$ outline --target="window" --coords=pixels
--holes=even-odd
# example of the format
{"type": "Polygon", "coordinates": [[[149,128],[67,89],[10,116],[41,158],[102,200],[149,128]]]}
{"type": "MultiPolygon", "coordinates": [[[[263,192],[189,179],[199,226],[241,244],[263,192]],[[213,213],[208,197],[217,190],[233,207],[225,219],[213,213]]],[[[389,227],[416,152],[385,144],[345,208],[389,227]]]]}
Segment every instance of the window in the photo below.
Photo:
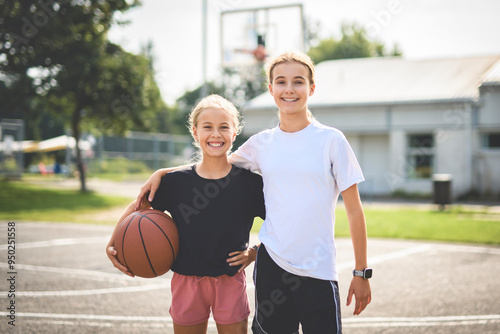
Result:
{"type": "Polygon", "coordinates": [[[500,133],[491,133],[487,134],[483,134],[482,138],[483,148],[492,149],[496,149],[500,148],[500,133]]]}
{"type": "Polygon", "coordinates": [[[434,151],[434,139],[432,134],[416,134],[408,136],[408,168],[407,170],[409,178],[431,178],[433,173],[434,151]]]}

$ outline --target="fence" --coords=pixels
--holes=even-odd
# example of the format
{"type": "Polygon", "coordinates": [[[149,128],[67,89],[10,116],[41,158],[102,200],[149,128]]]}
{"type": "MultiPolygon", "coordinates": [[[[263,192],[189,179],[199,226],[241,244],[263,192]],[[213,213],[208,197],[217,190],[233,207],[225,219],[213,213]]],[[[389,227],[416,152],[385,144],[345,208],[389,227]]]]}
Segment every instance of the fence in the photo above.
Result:
{"type": "Polygon", "coordinates": [[[184,164],[191,159],[194,152],[191,136],[156,133],[130,132],[126,137],[108,136],[95,139],[93,155],[88,160],[88,164],[91,172],[103,172],[122,168],[124,172],[140,172],[143,167],[155,170],[163,167],[184,164]]]}

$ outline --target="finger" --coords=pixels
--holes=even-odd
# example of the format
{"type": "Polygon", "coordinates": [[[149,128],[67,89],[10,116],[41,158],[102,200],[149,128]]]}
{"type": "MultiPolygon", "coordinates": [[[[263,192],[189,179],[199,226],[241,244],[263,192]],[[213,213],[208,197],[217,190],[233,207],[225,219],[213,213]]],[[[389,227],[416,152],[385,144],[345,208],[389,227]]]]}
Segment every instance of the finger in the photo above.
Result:
{"type": "Polygon", "coordinates": [[[133,278],[134,277],[136,276],[132,273],[132,272],[127,269],[124,271],[123,271],[125,274],[133,278]]]}
{"type": "Polygon", "coordinates": [[[230,256],[237,255],[242,253],[242,251],[237,251],[227,254],[230,256]]]}
{"type": "Polygon", "coordinates": [[[246,258],[245,257],[245,255],[241,252],[234,252],[229,254],[230,257],[227,260],[227,262],[232,262],[246,258]],[[235,254],[237,255],[232,255],[235,254]]]}
{"type": "Polygon", "coordinates": [[[144,194],[142,191],[141,192],[138,196],[136,200],[136,204],[134,208],[134,211],[138,211],[141,207],[144,200],[145,195],[144,194]]]}
{"type": "Polygon", "coordinates": [[[358,301],[356,301],[355,306],[353,313],[353,315],[359,315],[360,302],[358,301]]]}
{"type": "Polygon", "coordinates": [[[122,263],[117,262],[113,264],[116,266],[115,267],[122,272],[132,277],[136,276],[126,267],[121,264],[122,263]]]}
{"type": "Polygon", "coordinates": [[[238,271],[238,273],[240,273],[244,271],[247,266],[248,268],[248,264],[242,264],[242,265],[238,271]]]}
{"type": "Polygon", "coordinates": [[[138,211],[139,209],[142,205],[142,200],[143,200],[141,196],[139,195],[136,200],[136,204],[134,208],[134,211],[138,211]]]}
{"type": "Polygon", "coordinates": [[[241,259],[236,260],[228,261],[228,264],[231,266],[235,266],[243,264],[245,262],[241,259]]]}
{"type": "Polygon", "coordinates": [[[350,290],[349,291],[347,298],[347,302],[346,306],[349,306],[350,305],[352,300],[353,292],[354,291],[350,290]]]}
{"type": "MultiPolygon", "coordinates": [[[[148,197],[148,201],[151,202],[154,200],[154,197],[158,188],[159,187],[153,186],[151,186],[151,189],[148,197]]],[[[146,193],[145,196],[143,197],[146,197],[146,193]]]]}
{"type": "Polygon", "coordinates": [[[369,303],[367,298],[364,298],[360,300],[358,304],[359,304],[357,308],[357,314],[361,314],[364,310],[368,304],[369,303]]]}
{"type": "Polygon", "coordinates": [[[115,248],[111,246],[112,247],[108,247],[107,252],[109,255],[116,256],[117,252],[115,248]]]}
{"type": "Polygon", "coordinates": [[[366,308],[366,304],[361,300],[356,300],[355,314],[353,315],[358,315],[366,308]]]}

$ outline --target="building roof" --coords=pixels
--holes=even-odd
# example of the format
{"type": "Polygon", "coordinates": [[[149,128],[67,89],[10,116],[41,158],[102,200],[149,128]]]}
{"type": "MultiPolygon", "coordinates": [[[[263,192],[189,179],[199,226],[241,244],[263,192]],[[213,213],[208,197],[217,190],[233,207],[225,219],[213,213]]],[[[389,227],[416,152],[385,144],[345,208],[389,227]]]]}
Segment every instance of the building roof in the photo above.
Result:
{"type": "Polygon", "coordinates": [[[482,84],[485,85],[500,85],[500,61],[499,61],[494,65],[493,65],[491,69],[483,76],[482,80],[482,84]]]}
{"type": "MultiPolygon", "coordinates": [[[[500,83],[500,55],[492,55],[457,58],[410,60],[398,57],[386,57],[350,59],[325,61],[316,66],[316,92],[309,100],[309,107],[328,106],[413,103],[451,101],[476,101],[479,96],[479,86],[484,83],[489,84],[500,83]]],[[[272,96],[267,92],[246,103],[244,110],[276,108],[272,96]]]]}

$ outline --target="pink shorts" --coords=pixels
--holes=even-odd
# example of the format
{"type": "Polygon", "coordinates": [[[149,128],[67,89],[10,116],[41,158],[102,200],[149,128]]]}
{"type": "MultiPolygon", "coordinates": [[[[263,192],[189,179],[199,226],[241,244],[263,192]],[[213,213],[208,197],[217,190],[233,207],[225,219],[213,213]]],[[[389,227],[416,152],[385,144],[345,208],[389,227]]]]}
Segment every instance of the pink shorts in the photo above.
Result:
{"type": "Polygon", "coordinates": [[[244,271],[231,276],[224,275],[215,277],[186,276],[174,273],[171,281],[172,301],[170,309],[170,313],[174,322],[179,325],[184,326],[190,326],[202,323],[208,320],[212,309],[214,321],[218,324],[225,325],[238,323],[248,318],[250,311],[246,288],[246,276],[244,271]]]}

